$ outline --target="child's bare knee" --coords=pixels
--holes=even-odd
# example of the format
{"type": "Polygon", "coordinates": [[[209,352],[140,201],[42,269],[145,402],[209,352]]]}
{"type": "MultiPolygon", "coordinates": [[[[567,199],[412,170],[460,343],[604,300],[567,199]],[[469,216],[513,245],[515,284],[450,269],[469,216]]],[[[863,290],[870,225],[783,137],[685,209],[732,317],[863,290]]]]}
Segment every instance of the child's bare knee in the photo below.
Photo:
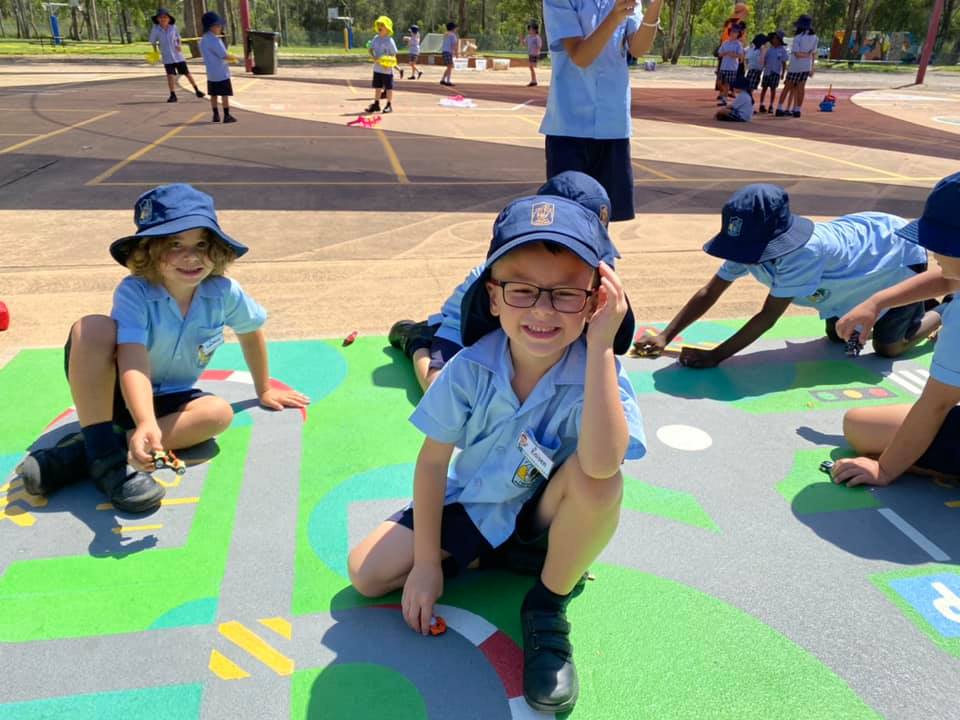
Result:
{"type": "Polygon", "coordinates": [[[873,345],[874,352],[881,357],[892,358],[900,356],[904,351],[907,345],[905,342],[887,343],[880,343],[874,342],[873,345]]]}
{"type": "Polygon", "coordinates": [[[366,597],[373,598],[378,597],[386,593],[383,582],[375,576],[371,563],[366,562],[366,556],[358,551],[358,549],[354,549],[348,556],[347,568],[349,580],[356,591],[366,597]]]}
{"type": "Polygon", "coordinates": [[[623,493],[623,477],[620,471],[607,478],[597,478],[591,477],[584,473],[577,462],[575,473],[571,477],[568,491],[576,500],[578,504],[589,510],[604,512],[619,507],[623,493]]]}
{"type": "Polygon", "coordinates": [[[234,412],[232,406],[224,400],[220,398],[216,398],[217,403],[211,407],[211,420],[215,426],[217,434],[224,431],[231,425],[234,416],[234,412]]]}
{"type": "Polygon", "coordinates": [[[869,408],[854,408],[849,410],[844,414],[842,423],[844,436],[847,441],[853,448],[859,452],[862,445],[861,441],[864,427],[868,424],[869,418],[869,408]]]}
{"type": "Polygon", "coordinates": [[[73,324],[71,328],[71,343],[73,347],[81,346],[88,350],[95,348],[114,350],[117,338],[115,321],[111,317],[100,315],[90,315],[82,318],[73,324]]]}

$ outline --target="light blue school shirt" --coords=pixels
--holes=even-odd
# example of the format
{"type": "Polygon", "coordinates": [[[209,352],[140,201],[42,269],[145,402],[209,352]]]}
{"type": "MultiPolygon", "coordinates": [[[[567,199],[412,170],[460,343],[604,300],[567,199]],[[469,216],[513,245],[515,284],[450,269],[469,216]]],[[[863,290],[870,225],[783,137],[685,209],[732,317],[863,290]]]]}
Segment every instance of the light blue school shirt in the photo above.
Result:
{"type": "MultiPolygon", "coordinates": [[[[732,52],[737,53],[743,53],[743,47],[739,40],[730,39],[719,46],[718,53],[732,52]]],[[[729,57],[721,57],[720,68],[721,72],[726,71],[735,71],[739,68],[740,60],[738,56],[729,57]]]]}
{"type": "MultiPolygon", "coordinates": [[[[498,329],[455,355],[428,389],[410,419],[417,428],[436,441],[455,445],[460,449],[449,469],[444,504],[462,503],[472,521],[492,546],[499,546],[512,534],[519,510],[545,479],[526,459],[517,445],[521,432],[527,431],[552,459],[554,471],[576,451],[583,409],[587,346],[582,337],[571,345],[557,364],[544,375],[524,403],[520,404],[511,386],[513,370],[507,335],[498,329]]],[[[645,437],[636,396],[625,371],[617,360],[620,398],[628,426],[630,440],[625,458],[640,459],[645,453],[645,437]]]]}
{"type": "Polygon", "coordinates": [[[754,111],[754,105],[753,100],[749,92],[745,90],[738,91],[731,105],[731,111],[735,113],[738,117],[747,122],[751,122],[754,111]]]}
{"type": "Polygon", "coordinates": [[[948,304],[943,314],[942,321],[942,327],[936,342],[930,373],[931,377],[940,382],[960,388],[960,307],[960,303],[955,301],[948,304]]]}
{"type": "Polygon", "coordinates": [[[928,262],[926,252],[921,246],[902,240],[894,232],[908,223],[906,219],[890,214],[871,211],[843,216],[828,222],[816,223],[810,240],[803,246],[774,260],[750,265],[728,261],[724,262],[717,274],[722,280],[732,281],[749,273],[769,289],[772,297],[793,298],[794,304],[817,309],[821,318],[841,317],[874,293],[914,276],[909,266],[928,262]]]}
{"type": "Polygon", "coordinates": [[[615,0],[543,0],[544,23],[549,32],[549,48],[552,65],[552,74],[546,111],[539,130],[544,135],[602,139],[623,139],[631,137],[630,106],[631,101],[629,73],[626,62],[629,39],[640,27],[642,10],[638,2],[635,13],[618,27],[607,44],[590,66],[584,69],[577,67],[564,49],[563,40],[569,38],[585,38],[594,32],[613,8],[615,0]]]}
{"type": "Polygon", "coordinates": [[[186,61],[181,51],[181,39],[178,31],[175,25],[169,25],[165,31],[160,25],[155,25],[152,29],[148,40],[151,44],[158,43],[163,64],[172,64],[186,61]]]}
{"type": "Polygon", "coordinates": [[[539,56],[542,48],[542,40],[539,34],[535,35],[528,34],[526,37],[526,43],[528,52],[528,56],[539,56]]]}
{"type": "Polygon", "coordinates": [[[238,334],[253,332],[262,326],[267,316],[266,311],[247,294],[236,281],[222,276],[208,277],[197,287],[186,316],[182,316],[177,303],[164,287],[137,276],[128,276],[116,287],[111,314],[117,325],[117,344],[143,344],[149,352],[152,385],[154,394],[159,395],[187,390],[193,387],[208,363],[214,351],[223,341],[224,326],[229,326],[238,334]]]}
{"type": "Polygon", "coordinates": [[[445,34],[442,44],[441,52],[445,52],[453,54],[456,54],[458,37],[455,32],[450,31],[445,34]]]}
{"type": "Polygon", "coordinates": [[[763,68],[765,73],[771,73],[779,75],[783,74],[784,64],[788,58],[788,52],[784,46],[769,48],[764,56],[763,63],[763,68]]]}
{"type": "Polygon", "coordinates": [[[374,63],[373,68],[375,73],[386,74],[393,75],[393,68],[387,68],[376,62],[380,57],[387,56],[396,56],[398,52],[394,39],[390,36],[382,37],[378,35],[373,38],[370,49],[374,59],[374,63]]]}
{"type": "Polygon", "coordinates": [[[758,71],[762,69],[762,49],[756,47],[752,45],[745,51],[746,71],[758,71]]]}
{"type": "Polygon", "coordinates": [[[410,55],[416,55],[420,54],[420,33],[412,33],[409,37],[408,46],[408,51],[410,55]]]}
{"type": "Polygon", "coordinates": [[[818,47],[818,39],[816,35],[803,34],[805,35],[796,35],[792,41],[789,72],[808,72],[812,69],[813,61],[813,56],[801,58],[796,57],[796,52],[812,53],[816,54],[818,47]]]}
{"type": "Polygon", "coordinates": [[[463,298],[466,292],[473,283],[484,271],[486,265],[482,264],[471,269],[464,280],[445,301],[439,314],[431,315],[428,319],[428,324],[433,325],[440,324],[436,336],[455,343],[462,346],[463,342],[461,331],[461,306],[463,298]]]}
{"type": "Polygon", "coordinates": [[[219,37],[207,32],[202,37],[198,44],[206,67],[207,79],[211,82],[217,82],[230,79],[230,72],[226,48],[219,37]]]}

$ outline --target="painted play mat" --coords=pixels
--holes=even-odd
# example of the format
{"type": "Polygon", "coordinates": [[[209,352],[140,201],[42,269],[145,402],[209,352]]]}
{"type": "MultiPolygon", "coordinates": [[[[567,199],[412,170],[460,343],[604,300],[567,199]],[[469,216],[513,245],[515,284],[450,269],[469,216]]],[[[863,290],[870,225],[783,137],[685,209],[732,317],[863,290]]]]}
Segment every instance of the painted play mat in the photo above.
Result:
{"type": "MultiPolygon", "coordinates": [[[[238,346],[221,347],[201,383],[235,405],[234,425],[195,458],[184,476],[157,471],[168,492],[162,508],[146,517],[120,514],[86,482],[45,499],[31,496],[9,479],[27,448],[48,444],[76,426],[58,349],[20,350],[0,373],[0,719],[145,718],[171,720],[202,718],[484,718],[539,718],[522,700],[519,605],[531,579],[498,572],[474,571],[447,582],[441,610],[450,630],[440,637],[420,637],[405,627],[397,607],[399,594],[369,602],[347,587],[347,548],[409,499],[420,436],[407,419],[419,395],[409,363],[381,337],[360,337],[347,348],[338,341],[274,342],[270,347],[272,376],[314,398],[307,411],[268,412],[257,407],[238,346]]],[[[758,345],[714,370],[681,369],[674,357],[624,359],[638,394],[650,447],[646,459],[628,462],[621,525],[569,612],[582,693],[572,717],[600,720],[631,718],[956,718],[960,675],[960,487],[913,476],[876,490],[833,486],[817,468],[822,460],[848,454],[840,433],[842,412],[857,405],[912,402],[929,374],[930,345],[894,362],[865,353],[852,359],[822,337],[822,323],[806,316],[783,319],[758,345]]],[[[683,335],[688,343],[720,342],[738,323],[702,322],[683,335]]]]}

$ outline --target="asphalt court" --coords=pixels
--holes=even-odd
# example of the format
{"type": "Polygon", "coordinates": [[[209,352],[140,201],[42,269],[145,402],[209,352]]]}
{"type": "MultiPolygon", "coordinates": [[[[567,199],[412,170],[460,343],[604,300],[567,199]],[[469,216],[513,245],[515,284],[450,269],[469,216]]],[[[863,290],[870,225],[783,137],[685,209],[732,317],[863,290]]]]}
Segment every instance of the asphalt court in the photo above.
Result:
{"type": "MultiPolygon", "coordinates": [[[[209,105],[182,91],[176,106],[160,102],[156,79],[135,78],[90,82],[78,93],[72,85],[35,86],[9,96],[0,112],[0,208],[102,209],[128,207],[131,195],[163,182],[185,181],[209,188],[221,208],[369,211],[372,194],[388,188],[390,200],[405,210],[452,212],[504,196],[532,192],[543,179],[542,138],[537,132],[546,90],[464,82],[456,90],[478,102],[474,110],[447,109],[437,103],[447,93],[433,84],[398,83],[397,110],[372,129],[347,126],[370,100],[370,91],[358,81],[323,79],[317,81],[237,78],[238,124],[228,127],[209,123],[209,105]]],[[[789,188],[797,211],[825,216],[849,211],[851,207],[914,214],[926,190],[960,154],[954,133],[909,124],[848,102],[841,113],[785,121],[763,116],[747,127],[718,126],[712,119],[712,94],[705,90],[675,89],[664,103],[663,89],[634,89],[636,201],[639,212],[714,213],[733,189],[751,181],[777,182],[789,188]]]]}

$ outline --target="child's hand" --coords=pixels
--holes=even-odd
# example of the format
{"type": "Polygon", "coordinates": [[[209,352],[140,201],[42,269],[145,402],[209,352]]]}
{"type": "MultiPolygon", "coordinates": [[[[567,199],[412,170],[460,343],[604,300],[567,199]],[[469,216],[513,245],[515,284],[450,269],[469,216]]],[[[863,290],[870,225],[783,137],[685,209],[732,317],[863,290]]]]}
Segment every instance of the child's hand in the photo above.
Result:
{"type": "Polygon", "coordinates": [[[895,478],[888,476],[883,470],[878,461],[864,457],[850,458],[836,461],[832,469],[832,478],[834,483],[841,484],[846,483],[848,487],[863,485],[885,486],[891,484],[895,478]]]}
{"type": "Polygon", "coordinates": [[[231,54],[227,54],[226,58],[229,63],[238,63],[239,61],[238,57],[231,54]]]}
{"type": "Polygon", "coordinates": [[[716,367],[721,361],[714,350],[707,350],[689,347],[682,347],[679,358],[679,362],[686,367],[697,369],[706,369],[716,367]]]}
{"type": "Polygon", "coordinates": [[[616,17],[618,24],[633,16],[635,12],[637,4],[637,0],[616,0],[610,15],[616,17]]]}
{"type": "Polygon", "coordinates": [[[436,600],[443,594],[443,573],[440,565],[427,564],[423,565],[414,564],[413,568],[408,576],[403,588],[402,599],[402,608],[404,619],[412,629],[424,635],[429,635],[431,621],[436,600]]]}
{"type": "Polygon", "coordinates": [[[634,346],[635,352],[642,356],[654,358],[658,357],[662,354],[668,343],[666,337],[662,334],[658,334],[645,337],[641,340],[635,341],[634,346]]]}
{"type": "Polygon", "coordinates": [[[589,320],[589,326],[587,332],[587,345],[597,344],[601,347],[611,347],[628,308],[625,292],[621,280],[610,266],[602,261],[598,268],[600,275],[600,284],[595,293],[597,299],[595,309],[589,320]]]}
{"type": "Polygon", "coordinates": [[[860,327],[860,337],[864,339],[869,338],[879,315],[879,310],[874,303],[868,299],[855,307],[840,319],[836,324],[836,333],[844,340],[848,340],[853,331],[860,327]]]}
{"type": "Polygon", "coordinates": [[[270,387],[259,396],[260,405],[266,408],[276,410],[281,410],[285,408],[295,408],[304,407],[310,403],[309,397],[292,389],[282,389],[270,387]]]}
{"type": "Polygon", "coordinates": [[[129,441],[129,450],[131,462],[137,469],[144,471],[150,471],[154,470],[152,454],[154,450],[163,450],[162,433],[155,419],[151,421],[143,423],[137,426],[129,441]]]}

